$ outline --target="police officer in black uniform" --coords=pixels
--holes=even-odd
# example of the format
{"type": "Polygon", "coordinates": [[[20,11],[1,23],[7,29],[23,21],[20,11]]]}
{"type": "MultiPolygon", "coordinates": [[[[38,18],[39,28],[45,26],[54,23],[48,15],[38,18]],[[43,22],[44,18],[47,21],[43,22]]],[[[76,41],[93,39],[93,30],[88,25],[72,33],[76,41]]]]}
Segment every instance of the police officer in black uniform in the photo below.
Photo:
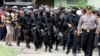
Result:
{"type": "Polygon", "coordinates": [[[77,42],[78,38],[76,34],[77,30],[76,32],[78,23],[80,17],[76,14],[77,9],[78,8],[74,7],[73,6],[72,11],[66,18],[66,21],[68,26],[68,30],[67,43],[67,53],[66,51],[67,55],[69,53],[71,48],[72,48],[72,52],[74,56],[76,56],[77,47],[78,45],[77,46],[78,40],[77,42]]]}
{"type": "Polygon", "coordinates": [[[46,25],[45,29],[46,37],[44,39],[45,48],[46,50],[44,51],[47,51],[48,46],[49,48],[49,52],[53,52],[50,50],[52,49],[53,41],[53,26],[52,21],[51,14],[50,10],[46,10],[45,15],[45,21],[46,25]]]}
{"type": "Polygon", "coordinates": [[[21,35],[18,39],[17,44],[19,46],[21,40],[24,36],[24,38],[26,42],[26,47],[29,48],[30,48],[30,45],[29,44],[32,40],[32,36],[31,32],[32,26],[32,21],[31,23],[32,19],[31,12],[29,11],[27,11],[24,17],[23,17],[19,20],[20,22],[21,28],[20,33],[21,31],[21,35]]]}

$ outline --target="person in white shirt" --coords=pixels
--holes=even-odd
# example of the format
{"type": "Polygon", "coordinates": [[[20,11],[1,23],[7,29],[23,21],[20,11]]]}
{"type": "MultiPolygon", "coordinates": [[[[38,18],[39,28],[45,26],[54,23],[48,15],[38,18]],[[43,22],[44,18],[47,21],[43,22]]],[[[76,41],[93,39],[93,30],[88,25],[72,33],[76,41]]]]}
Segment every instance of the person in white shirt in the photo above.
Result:
{"type": "Polygon", "coordinates": [[[14,28],[13,28],[10,16],[7,16],[6,19],[5,23],[7,32],[6,37],[6,45],[11,46],[12,46],[12,42],[13,38],[14,28]]]}

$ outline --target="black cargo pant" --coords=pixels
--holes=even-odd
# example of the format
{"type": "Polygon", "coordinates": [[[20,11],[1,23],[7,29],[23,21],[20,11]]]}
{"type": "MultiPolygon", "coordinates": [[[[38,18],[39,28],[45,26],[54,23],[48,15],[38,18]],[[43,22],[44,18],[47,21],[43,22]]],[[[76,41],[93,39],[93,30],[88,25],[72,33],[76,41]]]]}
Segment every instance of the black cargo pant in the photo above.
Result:
{"type": "Polygon", "coordinates": [[[80,40],[79,36],[77,36],[76,32],[73,32],[76,30],[72,30],[74,31],[69,33],[71,34],[68,33],[69,35],[67,39],[67,51],[70,51],[71,47],[72,49],[72,53],[75,54],[76,54],[79,49],[80,43],[79,45],[80,40]]]}
{"type": "Polygon", "coordinates": [[[25,32],[25,30],[21,28],[19,31],[21,32],[19,32],[20,34],[20,35],[17,39],[17,46],[20,46],[20,42],[23,41],[24,41],[25,34],[24,30],[25,32]]]}
{"type": "Polygon", "coordinates": [[[80,40],[79,35],[78,37],[75,33],[73,40],[73,42],[72,53],[74,54],[78,53],[76,52],[81,50],[79,50],[80,46],[80,40]]]}
{"type": "Polygon", "coordinates": [[[83,31],[81,40],[82,48],[84,52],[85,56],[92,56],[94,45],[95,33],[95,29],[93,30],[89,30],[89,32],[86,30],[81,30],[83,31]]]}
{"type": "Polygon", "coordinates": [[[29,43],[32,41],[33,41],[31,30],[32,29],[28,29],[26,30],[25,31],[25,35],[26,47],[29,46],[30,49],[30,47],[29,43]]]}

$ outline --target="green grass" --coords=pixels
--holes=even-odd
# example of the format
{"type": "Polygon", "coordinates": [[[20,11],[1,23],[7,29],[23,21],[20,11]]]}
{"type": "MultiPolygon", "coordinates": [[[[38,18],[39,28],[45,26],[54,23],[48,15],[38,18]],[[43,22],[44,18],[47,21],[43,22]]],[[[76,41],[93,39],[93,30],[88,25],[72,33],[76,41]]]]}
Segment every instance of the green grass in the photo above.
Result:
{"type": "Polygon", "coordinates": [[[0,56],[16,56],[16,54],[13,49],[6,47],[2,45],[0,45],[0,56]]]}

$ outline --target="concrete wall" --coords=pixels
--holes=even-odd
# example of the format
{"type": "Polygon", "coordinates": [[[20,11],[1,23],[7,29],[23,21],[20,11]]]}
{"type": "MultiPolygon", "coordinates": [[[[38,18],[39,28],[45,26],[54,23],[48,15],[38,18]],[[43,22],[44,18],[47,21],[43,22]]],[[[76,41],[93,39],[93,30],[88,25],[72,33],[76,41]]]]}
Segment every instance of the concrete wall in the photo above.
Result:
{"type": "Polygon", "coordinates": [[[46,4],[50,6],[54,6],[54,0],[36,0],[36,4],[39,5],[43,4],[46,5],[46,4]]]}
{"type": "Polygon", "coordinates": [[[54,6],[59,7],[61,3],[63,6],[67,6],[67,0],[54,0],[54,6]]]}
{"type": "Polygon", "coordinates": [[[20,0],[16,0],[16,2],[5,2],[5,0],[3,0],[5,6],[6,5],[29,5],[33,3],[31,2],[23,2],[20,0]]]}

